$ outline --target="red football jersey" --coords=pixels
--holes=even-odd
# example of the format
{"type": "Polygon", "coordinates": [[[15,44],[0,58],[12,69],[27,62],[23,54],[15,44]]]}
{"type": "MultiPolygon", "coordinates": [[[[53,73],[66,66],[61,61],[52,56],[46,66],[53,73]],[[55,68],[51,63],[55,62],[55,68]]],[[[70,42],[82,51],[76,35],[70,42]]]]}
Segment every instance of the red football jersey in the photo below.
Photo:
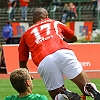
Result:
{"type": "Polygon", "coordinates": [[[65,25],[58,21],[53,20],[48,18],[44,19],[46,20],[40,21],[30,27],[29,28],[22,36],[20,42],[18,50],[19,50],[19,60],[22,61],[27,61],[29,56],[29,52],[31,52],[32,59],[34,63],[38,66],[42,59],[43,60],[47,55],[51,54],[60,49],[70,49],[68,45],[64,40],[63,42],[63,37],[65,37],[69,39],[74,35],[74,32],[65,25]]]}
{"type": "Polygon", "coordinates": [[[20,6],[28,6],[28,3],[30,2],[26,2],[23,0],[19,0],[20,6]]]}

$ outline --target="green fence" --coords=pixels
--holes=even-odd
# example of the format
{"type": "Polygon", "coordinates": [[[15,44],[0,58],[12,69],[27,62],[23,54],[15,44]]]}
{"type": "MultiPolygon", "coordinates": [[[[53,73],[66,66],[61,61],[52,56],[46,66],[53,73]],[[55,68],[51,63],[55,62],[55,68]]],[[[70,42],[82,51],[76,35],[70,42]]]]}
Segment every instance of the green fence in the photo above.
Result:
{"type": "MultiPolygon", "coordinates": [[[[91,0],[61,0],[62,4],[63,3],[71,2],[78,3],[77,7],[78,15],[78,20],[81,21],[81,10],[83,9],[87,9],[87,6],[84,6],[83,8],[82,3],[88,3],[89,1],[89,3],[93,1],[91,0]]],[[[50,4],[50,8],[51,8],[50,12],[51,18],[55,19],[55,16],[56,6],[53,6],[54,2],[52,1],[50,4]]],[[[94,6],[91,7],[90,5],[88,8],[88,10],[90,6],[91,10],[93,7],[94,6]]]]}

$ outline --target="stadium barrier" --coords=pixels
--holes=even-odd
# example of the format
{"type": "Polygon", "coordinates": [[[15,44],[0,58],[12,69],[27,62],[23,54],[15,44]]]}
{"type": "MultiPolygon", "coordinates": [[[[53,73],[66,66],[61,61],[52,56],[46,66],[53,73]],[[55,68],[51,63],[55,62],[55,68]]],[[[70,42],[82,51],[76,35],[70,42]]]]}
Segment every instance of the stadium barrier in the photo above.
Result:
{"type": "MultiPolygon", "coordinates": [[[[91,72],[95,72],[96,74],[98,71],[100,75],[100,73],[100,60],[99,62],[100,56],[100,43],[76,43],[72,44],[74,43],[70,44],[72,43],[69,44],[72,49],[75,53],[78,59],[83,67],[83,68],[86,72],[91,74],[91,72]]],[[[2,45],[3,49],[4,56],[6,65],[7,74],[10,74],[14,69],[19,68],[18,52],[18,45],[12,44],[14,45],[2,45]]],[[[31,54],[29,54],[28,66],[30,74],[31,73],[37,73],[37,66],[35,66],[35,63],[34,65],[31,58],[31,54]]],[[[96,76],[92,75],[92,77],[100,77],[100,76],[95,75],[96,76]]]]}

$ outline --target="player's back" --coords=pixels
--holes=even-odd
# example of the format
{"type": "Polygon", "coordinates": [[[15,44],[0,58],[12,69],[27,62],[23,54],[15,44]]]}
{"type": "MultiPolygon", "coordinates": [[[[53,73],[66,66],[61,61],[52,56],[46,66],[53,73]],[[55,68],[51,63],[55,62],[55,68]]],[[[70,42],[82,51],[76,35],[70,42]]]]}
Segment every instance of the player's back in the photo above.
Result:
{"type": "Polygon", "coordinates": [[[24,37],[25,41],[28,46],[30,51],[31,51],[32,57],[33,60],[36,65],[38,65],[41,60],[48,55],[60,49],[67,48],[68,48],[67,42],[66,44],[63,40],[62,30],[58,25],[59,22],[54,20],[52,20],[48,18],[42,21],[37,22],[35,25],[31,26],[28,30],[24,35],[24,37]]]}

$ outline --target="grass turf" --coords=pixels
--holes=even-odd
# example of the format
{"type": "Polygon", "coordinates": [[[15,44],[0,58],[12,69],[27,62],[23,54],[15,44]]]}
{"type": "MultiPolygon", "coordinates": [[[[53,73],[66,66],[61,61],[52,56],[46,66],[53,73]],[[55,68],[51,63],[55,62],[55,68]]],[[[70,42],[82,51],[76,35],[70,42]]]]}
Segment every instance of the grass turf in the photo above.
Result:
{"type": "MultiPolygon", "coordinates": [[[[12,87],[10,83],[9,79],[0,79],[0,100],[4,100],[4,97],[12,94],[17,94],[17,93],[12,87]]],[[[35,94],[36,93],[43,94],[47,96],[48,100],[52,100],[49,95],[45,87],[42,79],[34,79],[33,82],[34,87],[32,92],[35,94]]],[[[69,80],[65,80],[65,87],[66,87],[70,90],[76,92],[80,94],[82,94],[78,88],[74,83],[69,80]]],[[[99,91],[100,89],[100,79],[90,79],[90,81],[95,83],[99,91]]],[[[94,100],[90,97],[87,97],[87,100],[94,100]]]]}

